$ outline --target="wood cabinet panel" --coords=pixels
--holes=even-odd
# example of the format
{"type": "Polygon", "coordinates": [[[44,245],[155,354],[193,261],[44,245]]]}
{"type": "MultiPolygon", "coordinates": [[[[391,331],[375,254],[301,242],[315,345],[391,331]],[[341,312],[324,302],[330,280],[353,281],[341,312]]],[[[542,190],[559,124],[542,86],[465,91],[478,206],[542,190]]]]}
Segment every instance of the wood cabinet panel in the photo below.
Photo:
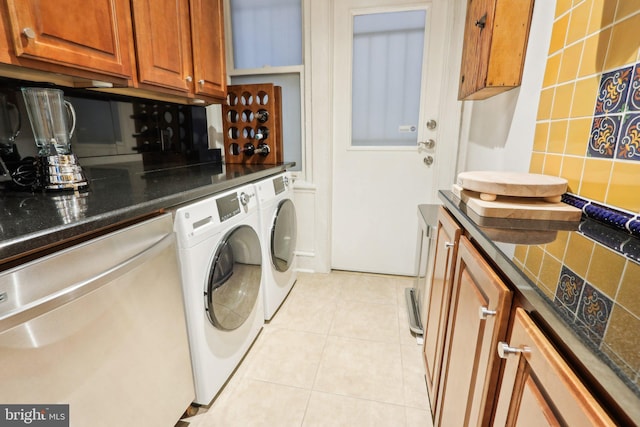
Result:
{"type": "Polygon", "coordinates": [[[212,96],[221,99],[226,96],[226,65],[224,43],[224,20],[222,0],[190,0],[190,12],[192,36],[193,62],[193,69],[196,95],[212,96]]]}
{"type": "Polygon", "coordinates": [[[89,2],[78,0],[39,1],[35,0],[5,0],[4,6],[8,15],[10,42],[12,46],[16,65],[21,65],[22,59],[40,61],[41,65],[33,61],[29,62],[30,67],[48,70],[45,64],[52,64],[119,77],[130,78],[132,74],[131,38],[132,34],[129,3],[127,0],[96,0],[89,2]]]}
{"type": "Polygon", "coordinates": [[[136,0],[132,2],[138,70],[138,79],[140,83],[160,86],[181,91],[186,93],[191,89],[192,85],[191,67],[190,28],[188,3],[182,0],[136,0]]]}
{"type": "Polygon", "coordinates": [[[520,85],[533,7],[533,0],[468,0],[465,27],[459,90],[458,99],[484,99],[520,85]]]}
{"type": "Polygon", "coordinates": [[[458,225],[444,209],[440,206],[437,227],[437,237],[434,258],[435,256],[431,286],[425,294],[423,305],[426,311],[423,323],[423,356],[425,367],[427,388],[432,403],[431,407],[432,417],[435,413],[435,403],[437,399],[437,392],[441,373],[442,359],[454,271],[461,229],[458,225]]]}
{"type": "Polygon", "coordinates": [[[449,320],[445,346],[442,377],[437,398],[435,424],[442,426],[486,425],[490,419],[493,397],[498,381],[500,361],[495,351],[497,343],[505,337],[511,302],[511,291],[477,251],[466,237],[462,235],[460,239],[449,313],[449,320]]]}
{"type": "Polygon", "coordinates": [[[511,333],[508,344],[516,353],[507,353],[501,388],[498,397],[493,426],[614,426],[614,423],[536,325],[522,308],[517,308],[511,333]]]}

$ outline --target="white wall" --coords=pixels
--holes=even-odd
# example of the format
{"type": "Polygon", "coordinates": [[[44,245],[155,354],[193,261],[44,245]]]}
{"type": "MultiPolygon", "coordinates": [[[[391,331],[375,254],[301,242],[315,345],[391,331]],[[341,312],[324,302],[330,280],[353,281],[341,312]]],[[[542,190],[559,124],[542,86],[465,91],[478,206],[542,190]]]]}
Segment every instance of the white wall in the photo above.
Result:
{"type": "Polygon", "coordinates": [[[479,170],[504,170],[524,172],[528,171],[534,136],[539,97],[545,69],[555,10],[555,1],[535,1],[521,86],[505,93],[480,101],[465,101],[463,107],[464,111],[459,154],[458,171],[479,170]]]}

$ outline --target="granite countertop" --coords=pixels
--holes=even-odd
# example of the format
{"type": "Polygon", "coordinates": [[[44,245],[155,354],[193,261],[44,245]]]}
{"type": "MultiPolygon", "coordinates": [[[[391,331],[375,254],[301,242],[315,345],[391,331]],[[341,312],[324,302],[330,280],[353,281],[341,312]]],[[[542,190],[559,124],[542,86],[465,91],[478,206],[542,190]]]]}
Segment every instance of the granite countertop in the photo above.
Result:
{"type": "Polygon", "coordinates": [[[295,164],[291,162],[274,165],[238,165],[210,163],[151,170],[145,170],[141,162],[131,162],[87,167],[83,168],[89,182],[89,190],[80,193],[66,192],[15,192],[5,191],[0,194],[2,217],[0,221],[0,260],[4,262],[38,250],[58,244],[62,241],[91,233],[117,223],[148,215],[163,209],[167,209],[278,173],[295,164]]]}
{"type": "Polygon", "coordinates": [[[610,404],[617,405],[635,424],[640,425],[640,322],[637,309],[640,305],[639,279],[640,239],[597,222],[584,216],[579,222],[562,222],[519,220],[480,217],[450,191],[440,191],[439,196],[447,209],[468,233],[470,237],[486,256],[506,277],[514,286],[520,301],[547,333],[555,336],[571,354],[566,355],[579,363],[584,373],[603,388],[605,397],[610,397],[610,404]]]}

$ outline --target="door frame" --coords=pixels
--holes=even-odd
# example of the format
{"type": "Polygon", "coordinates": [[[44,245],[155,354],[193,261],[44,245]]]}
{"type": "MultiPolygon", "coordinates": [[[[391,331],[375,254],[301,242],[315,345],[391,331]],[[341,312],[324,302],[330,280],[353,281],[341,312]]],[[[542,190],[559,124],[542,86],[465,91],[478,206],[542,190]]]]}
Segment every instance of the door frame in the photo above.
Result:
{"type": "MultiPolygon", "coordinates": [[[[433,165],[434,186],[429,198],[434,203],[440,203],[437,193],[440,189],[448,190],[455,181],[457,171],[459,136],[461,131],[462,103],[457,100],[458,86],[458,77],[460,73],[460,55],[452,57],[443,54],[443,66],[441,75],[432,77],[440,81],[441,89],[439,102],[441,106],[441,111],[436,119],[438,123],[437,137],[438,141],[434,154],[437,160],[433,165]]],[[[444,52],[462,52],[466,0],[454,0],[453,2],[445,0],[444,3],[446,19],[441,22],[431,21],[433,31],[443,31],[442,48],[444,52]]],[[[325,232],[328,238],[327,247],[326,267],[322,271],[328,271],[332,268],[333,258],[332,252],[333,228],[333,209],[334,197],[333,190],[334,186],[335,154],[337,150],[337,131],[335,127],[334,114],[332,110],[331,128],[330,161],[330,173],[326,185],[329,192],[329,203],[326,210],[329,220],[328,228],[325,232]]],[[[335,33],[333,11],[332,5],[331,14],[331,25],[333,29],[330,49],[332,77],[331,81],[332,85],[328,101],[330,109],[334,104],[335,78],[333,64],[335,33]]],[[[411,9],[425,4],[408,2],[396,7],[411,9]]],[[[430,45],[424,48],[432,52],[431,38],[429,38],[430,45]]],[[[364,6],[359,6],[357,10],[363,10],[364,6]]],[[[372,6],[370,11],[375,11],[376,7],[372,6]]]]}

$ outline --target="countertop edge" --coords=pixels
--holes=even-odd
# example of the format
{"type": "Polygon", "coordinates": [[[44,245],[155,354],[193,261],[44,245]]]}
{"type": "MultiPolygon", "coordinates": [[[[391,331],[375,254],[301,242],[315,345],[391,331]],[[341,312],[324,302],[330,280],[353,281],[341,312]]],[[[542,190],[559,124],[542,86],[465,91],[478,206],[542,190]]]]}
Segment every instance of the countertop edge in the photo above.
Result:
{"type": "MultiPolygon", "coordinates": [[[[616,374],[613,369],[598,357],[591,348],[584,344],[549,305],[538,292],[530,280],[478,227],[459,206],[453,203],[452,199],[459,200],[451,191],[439,190],[439,197],[449,211],[487,255],[511,282],[529,306],[524,308],[531,313],[537,313],[551,330],[570,350],[572,354],[581,365],[583,370],[589,373],[592,377],[621,409],[626,414],[636,423],[640,425],[640,408],[638,396],[616,374]]],[[[459,201],[460,205],[466,206],[463,201],[459,201]]]]}
{"type": "Polygon", "coordinates": [[[284,171],[296,164],[293,162],[286,162],[266,169],[249,173],[219,182],[168,195],[127,207],[103,212],[72,223],[43,229],[35,232],[4,240],[0,244],[0,260],[4,261],[13,260],[48,247],[54,246],[71,239],[96,232],[119,223],[146,216],[162,210],[169,209],[236,187],[241,186],[284,171]]]}

